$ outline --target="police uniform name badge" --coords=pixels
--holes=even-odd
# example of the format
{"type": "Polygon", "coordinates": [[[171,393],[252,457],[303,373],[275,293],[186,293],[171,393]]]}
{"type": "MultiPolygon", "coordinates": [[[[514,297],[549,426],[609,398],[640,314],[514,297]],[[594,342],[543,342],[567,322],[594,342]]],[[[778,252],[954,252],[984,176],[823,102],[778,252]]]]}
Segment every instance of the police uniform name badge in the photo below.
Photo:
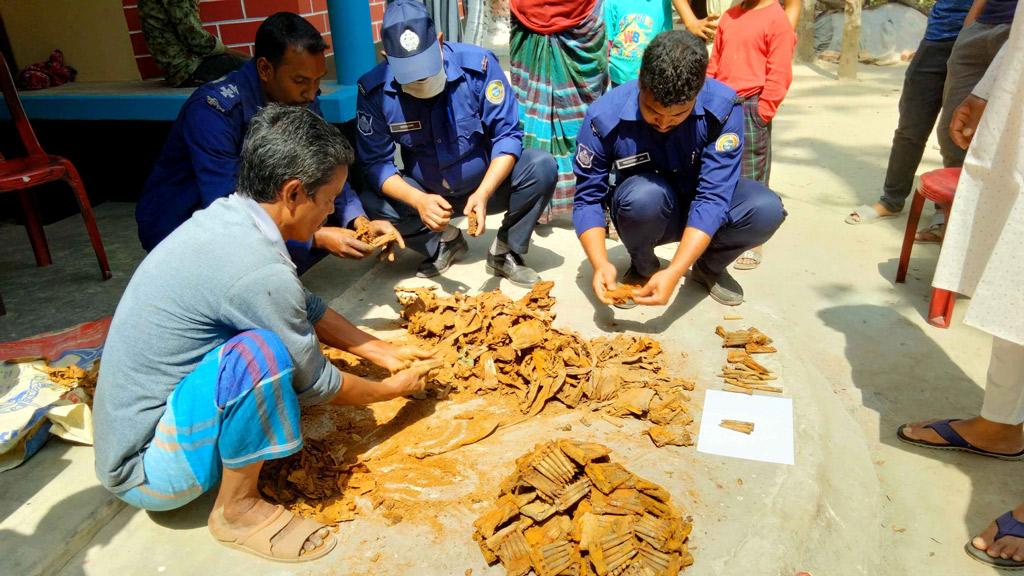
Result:
{"type": "Polygon", "coordinates": [[[485,92],[487,100],[492,104],[497,105],[503,103],[505,96],[505,88],[501,80],[492,80],[487,86],[485,92]]]}
{"type": "Polygon", "coordinates": [[[420,121],[409,121],[407,122],[393,123],[389,124],[389,128],[392,134],[416,131],[422,129],[422,125],[420,121]]]}
{"type": "Polygon", "coordinates": [[[620,159],[615,162],[615,167],[620,170],[622,170],[648,162],[651,160],[649,153],[644,152],[636,155],[620,159]]]}
{"type": "Polygon", "coordinates": [[[723,134],[716,140],[715,147],[716,151],[721,152],[732,152],[740,147],[740,139],[738,135],[732,132],[723,134]]]}
{"type": "Polygon", "coordinates": [[[357,127],[360,133],[365,136],[369,136],[373,134],[372,117],[366,112],[359,111],[357,115],[357,127]]]}

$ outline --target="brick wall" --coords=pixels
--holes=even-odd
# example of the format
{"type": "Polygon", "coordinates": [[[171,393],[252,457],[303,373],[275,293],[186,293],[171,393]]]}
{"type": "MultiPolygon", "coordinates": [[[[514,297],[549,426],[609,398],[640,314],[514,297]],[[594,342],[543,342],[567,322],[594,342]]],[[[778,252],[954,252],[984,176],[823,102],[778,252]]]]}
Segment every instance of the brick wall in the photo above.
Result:
{"type": "MultiPolygon", "coordinates": [[[[201,0],[199,5],[201,19],[206,30],[220,39],[228,47],[252,54],[256,30],[266,17],[278,11],[288,11],[300,14],[322,33],[329,45],[331,40],[327,9],[327,0],[201,0]]],[[[143,36],[136,0],[122,0],[125,18],[127,22],[137,66],[143,79],[161,78],[162,74],[150,53],[143,36]]],[[[379,39],[380,21],[383,15],[384,0],[369,0],[374,22],[374,39],[379,39]]],[[[327,55],[334,54],[329,49],[327,55]]]]}
{"type": "Polygon", "coordinates": [[[379,42],[381,34],[382,21],[386,3],[385,0],[369,0],[374,42],[379,42]]]}

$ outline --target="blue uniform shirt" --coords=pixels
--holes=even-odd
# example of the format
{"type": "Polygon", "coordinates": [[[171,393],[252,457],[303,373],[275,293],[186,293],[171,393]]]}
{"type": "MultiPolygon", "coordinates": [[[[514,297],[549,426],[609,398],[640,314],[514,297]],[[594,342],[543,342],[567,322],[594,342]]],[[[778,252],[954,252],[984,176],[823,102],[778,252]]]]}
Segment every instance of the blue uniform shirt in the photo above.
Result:
{"type": "Polygon", "coordinates": [[[397,145],[400,149],[405,172],[419,182],[431,193],[459,195],[473,192],[482,179],[492,158],[506,153],[518,159],[522,151],[523,132],[520,126],[516,99],[495,55],[485,49],[470,45],[444,42],[443,49],[447,82],[444,91],[435,98],[419,99],[403,93],[386,61],[359,78],[357,104],[357,150],[370,186],[379,193],[384,182],[399,172],[393,160],[397,145]]]}
{"type": "MultiPolygon", "coordinates": [[[[249,121],[266,103],[253,59],[241,68],[220,79],[197,88],[183,106],[172,127],[166,143],[146,184],[136,210],[140,240],[148,252],[196,211],[235,191],[241,149],[249,121]]],[[[334,203],[340,220],[345,226],[364,212],[356,194],[347,184],[334,203]]],[[[321,114],[319,101],[315,100],[308,107],[316,113],[321,114]]]]}
{"type": "Polygon", "coordinates": [[[974,0],[938,0],[933,6],[928,18],[924,39],[928,41],[938,42],[955,40],[963,26],[965,18],[974,0]]]}
{"type": "Polygon", "coordinates": [[[639,87],[637,81],[628,82],[607,93],[590,106],[578,136],[576,153],[573,164],[577,182],[574,200],[573,221],[577,236],[594,227],[605,227],[603,206],[611,197],[610,175],[619,183],[631,175],[656,173],[667,179],[690,205],[686,224],[713,236],[724,221],[740,176],[744,121],[742,109],[735,92],[725,84],[709,78],[698,95],[691,115],[678,126],[663,135],[643,121],[639,106],[639,87]]]}

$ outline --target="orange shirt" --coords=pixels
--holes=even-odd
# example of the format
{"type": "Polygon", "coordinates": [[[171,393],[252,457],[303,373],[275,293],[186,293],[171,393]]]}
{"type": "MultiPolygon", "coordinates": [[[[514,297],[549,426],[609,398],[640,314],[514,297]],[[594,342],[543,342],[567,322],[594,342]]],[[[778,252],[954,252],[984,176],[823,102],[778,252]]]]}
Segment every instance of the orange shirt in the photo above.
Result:
{"type": "Polygon", "coordinates": [[[769,5],[755,10],[745,10],[739,5],[727,10],[720,19],[707,72],[708,76],[719,80],[735,90],[740,97],[759,95],[758,111],[766,123],[771,121],[784,98],[792,81],[792,63],[796,42],[796,35],[780,3],[774,2],[769,5]]]}
{"type": "Polygon", "coordinates": [[[519,21],[532,31],[542,34],[550,34],[560,32],[578,25],[582,22],[593,12],[597,0],[510,0],[510,10],[519,21]]]}

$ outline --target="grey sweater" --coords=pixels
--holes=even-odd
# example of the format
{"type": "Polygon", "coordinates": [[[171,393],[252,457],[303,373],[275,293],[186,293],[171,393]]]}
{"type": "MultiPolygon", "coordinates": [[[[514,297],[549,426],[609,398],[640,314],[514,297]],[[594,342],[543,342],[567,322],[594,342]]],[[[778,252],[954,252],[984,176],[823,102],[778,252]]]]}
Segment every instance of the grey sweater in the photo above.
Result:
{"type": "Polygon", "coordinates": [[[322,356],[313,326],[327,310],[322,300],[302,287],[276,226],[257,203],[233,194],[198,212],[163,241],[141,262],[117,307],[104,348],[94,404],[95,467],[100,482],[112,492],[122,492],[145,482],[141,453],[151,441],[172,391],[184,377],[193,371],[207,353],[242,331],[261,328],[276,332],[288,350],[294,365],[293,386],[302,404],[323,403],[340,389],[342,375],[322,356]]]}

